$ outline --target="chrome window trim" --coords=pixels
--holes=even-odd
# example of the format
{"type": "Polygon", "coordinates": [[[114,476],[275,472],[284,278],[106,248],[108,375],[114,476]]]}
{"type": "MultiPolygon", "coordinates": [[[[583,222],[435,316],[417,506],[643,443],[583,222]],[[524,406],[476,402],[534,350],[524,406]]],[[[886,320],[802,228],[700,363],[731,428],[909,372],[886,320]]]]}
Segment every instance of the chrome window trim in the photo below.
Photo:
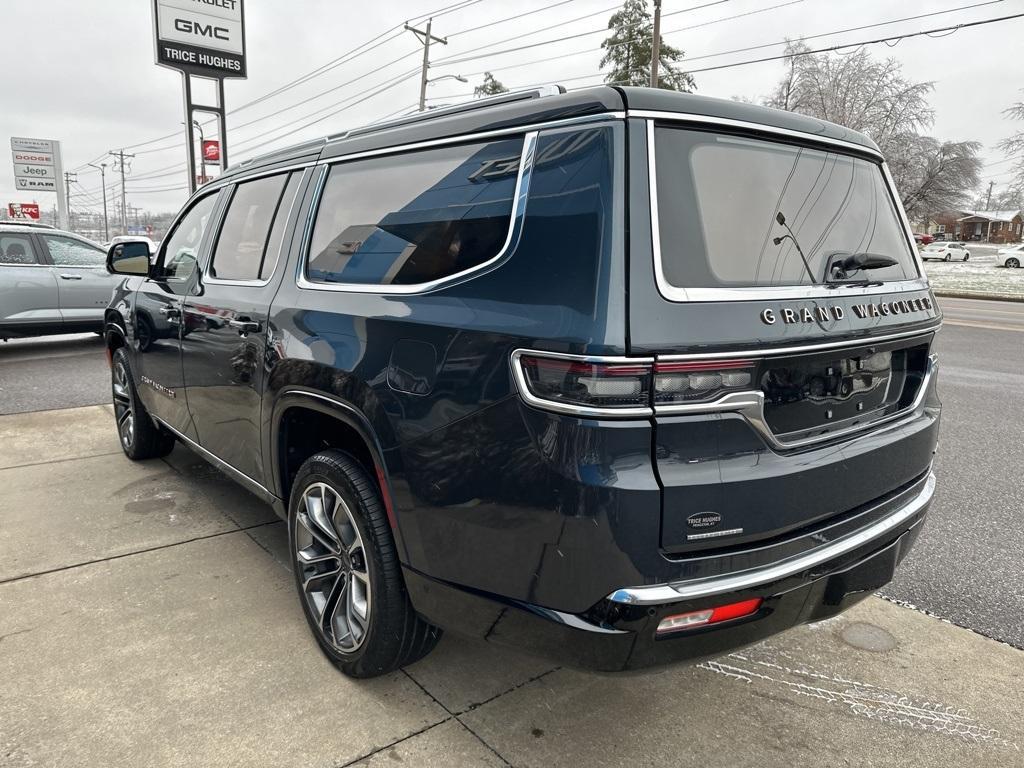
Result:
{"type": "Polygon", "coordinates": [[[767,347],[751,350],[719,352],[657,355],[657,362],[670,362],[694,360],[762,358],[805,353],[811,353],[831,349],[836,349],[867,344],[874,344],[919,336],[923,338],[938,331],[942,326],[941,322],[927,328],[884,335],[875,335],[838,341],[830,341],[783,347],[767,347]]]}
{"type": "Polygon", "coordinates": [[[848,553],[891,532],[923,510],[932,501],[935,485],[935,475],[930,470],[923,487],[915,497],[889,515],[843,538],[800,555],[771,565],[715,577],[674,582],[666,584],[621,588],[608,595],[606,599],[613,602],[635,605],[653,605],[698,599],[768,584],[808,570],[848,553]]]}
{"type": "MultiPolygon", "coordinates": [[[[626,112],[606,112],[548,121],[511,126],[504,128],[461,134],[362,151],[336,155],[318,160],[316,165],[328,165],[360,159],[455,144],[466,143],[504,136],[529,133],[547,129],[581,125],[597,122],[605,122],[625,119],[626,112]]],[[[324,151],[331,147],[329,143],[324,151]]]]}
{"type": "MultiPolygon", "coordinates": [[[[524,135],[506,238],[502,246],[495,255],[485,261],[470,268],[438,279],[421,283],[402,285],[371,283],[329,283],[310,280],[306,275],[315,220],[329,174],[326,169],[327,165],[343,164],[340,160],[336,163],[323,163],[325,170],[318,181],[317,188],[310,207],[310,215],[303,240],[296,285],[301,289],[396,295],[408,295],[424,293],[462,281],[473,275],[486,271],[505,259],[515,249],[521,234],[525,217],[526,200],[529,188],[539,131],[531,131],[524,135]]],[[[361,154],[349,156],[344,160],[363,158],[361,154]]]]}
{"type": "Polygon", "coordinates": [[[764,414],[765,397],[762,391],[749,391],[730,393],[711,403],[692,403],[657,405],[653,409],[656,416],[664,416],[715,413],[735,413],[742,417],[773,451],[788,451],[845,438],[861,433],[873,433],[885,425],[894,427],[917,416],[924,403],[929,388],[938,368],[936,356],[930,355],[924,376],[911,404],[905,408],[881,418],[819,435],[788,441],[779,439],[768,424],[764,414]]]}
{"type": "Polygon", "coordinates": [[[894,192],[893,180],[884,161],[880,164],[887,191],[894,205],[914,264],[918,271],[918,278],[887,282],[877,286],[852,286],[830,287],[819,285],[807,285],[724,288],[720,287],[683,287],[672,285],[665,275],[662,260],[657,185],[657,173],[655,139],[655,119],[695,122],[715,126],[739,127],[753,131],[821,141],[844,148],[869,153],[881,160],[881,155],[860,145],[806,133],[746,122],[684,113],[666,113],[643,111],[628,112],[627,115],[647,118],[647,166],[652,245],[655,279],[659,292],[665,299],[676,302],[787,300],[892,294],[930,289],[903,206],[894,192]]]}
{"type": "Polygon", "coordinates": [[[596,356],[579,355],[518,348],[510,354],[510,364],[514,380],[521,397],[527,404],[543,410],[580,417],[615,418],[648,418],[655,412],[649,407],[599,408],[573,405],[539,398],[530,391],[520,360],[523,355],[528,355],[579,362],[605,364],[654,364],[654,357],[596,356]]]}
{"type": "MultiPolygon", "coordinates": [[[[266,280],[235,280],[218,278],[210,274],[201,273],[199,279],[202,284],[239,286],[248,287],[265,287],[272,282],[284,255],[285,245],[284,237],[279,247],[277,259],[274,269],[266,280]]],[[[299,200],[301,191],[304,187],[307,173],[311,173],[312,165],[303,168],[303,175],[299,181],[299,186],[290,204],[286,218],[286,227],[291,220],[296,204],[299,200]]],[[[209,266],[211,270],[216,256],[216,248],[225,218],[230,208],[230,199],[220,222],[217,239],[213,243],[209,266]]],[[[288,181],[286,181],[282,194],[287,191],[288,181]]],[[[291,171],[282,171],[282,173],[291,173],[291,171]]],[[[266,235],[269,239],[270,230],[266,235]]],[[[246,182],[250,177],[246,177],[246,182]]]]}
{"type": "Polygon", "coordinates": [[[666,120],[736,128],[753,132],[774,134],[802,140],[830,144],[849,150],[871,155],[880,160],[884,158],[879,151],[864,145],[818,134],[773,126],[765,124],[700,114],[680,112],[666,112],[654,110],[628,110],[627,117],[645,118],[650,122],[654,120],[666,120]]]}

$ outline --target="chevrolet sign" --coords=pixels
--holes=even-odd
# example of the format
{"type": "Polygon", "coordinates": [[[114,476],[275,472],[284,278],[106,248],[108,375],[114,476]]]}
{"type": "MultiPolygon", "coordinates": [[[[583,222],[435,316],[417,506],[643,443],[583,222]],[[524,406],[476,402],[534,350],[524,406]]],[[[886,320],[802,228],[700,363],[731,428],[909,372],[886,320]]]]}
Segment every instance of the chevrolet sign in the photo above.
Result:
{"type": "Polygon", "coordinates": [[[154,19],[156,39],[156,64],[201,76],[219,78],[246,78],[246,70],[243,0],[154,0],[154,19]]]}

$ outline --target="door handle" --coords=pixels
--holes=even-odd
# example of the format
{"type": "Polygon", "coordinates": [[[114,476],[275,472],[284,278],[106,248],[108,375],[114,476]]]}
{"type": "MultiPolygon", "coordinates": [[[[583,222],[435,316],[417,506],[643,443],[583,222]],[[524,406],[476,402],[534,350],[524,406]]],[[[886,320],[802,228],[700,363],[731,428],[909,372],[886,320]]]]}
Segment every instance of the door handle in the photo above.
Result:
{"type": "Polygon", "coordinates": [[[83,279],[81,275],[75,274],[62,273],[59,278],[66,280],[81,280],[83,279]]]}
{"type": "Polygon", "coordinates": [[[231,327],[236,329],[241,336],[251,332],[260,332],[261,324],[248,318],[243,317],[236,319],[229,319],[228,323],[231,327]]]}

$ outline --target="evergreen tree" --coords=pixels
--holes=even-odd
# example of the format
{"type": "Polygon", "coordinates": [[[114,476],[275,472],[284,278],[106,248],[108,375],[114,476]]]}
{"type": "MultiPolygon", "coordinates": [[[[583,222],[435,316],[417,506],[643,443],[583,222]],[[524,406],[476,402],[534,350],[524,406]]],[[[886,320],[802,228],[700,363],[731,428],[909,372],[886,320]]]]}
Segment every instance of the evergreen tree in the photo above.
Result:
{"type": "Polygon", "coordinates": [[[481,85],[474,88],[474,97],[489,96],[504,93],[510,90],[494,77],[491,72],[485,72],[483,82],[481,85]]]}
{"type": "MultiPolygon", "coordinates": [[[[605,52],[601,62],[602,68],[610,64],[613,70],[606,76],[606,82],[625,85],[646,86],[650,84],[653,32],[653,22],[647,7],[647,0],[625,0],[623,7],[609,18],[608,27],[613,33],[601,43],[605,52]]],[[[684,56],[683,51],[667,44],[662,37],[659,50],[659,65],[658,88],[688,92],[697,88],[691,75],[675,66],[684,56]]]]}

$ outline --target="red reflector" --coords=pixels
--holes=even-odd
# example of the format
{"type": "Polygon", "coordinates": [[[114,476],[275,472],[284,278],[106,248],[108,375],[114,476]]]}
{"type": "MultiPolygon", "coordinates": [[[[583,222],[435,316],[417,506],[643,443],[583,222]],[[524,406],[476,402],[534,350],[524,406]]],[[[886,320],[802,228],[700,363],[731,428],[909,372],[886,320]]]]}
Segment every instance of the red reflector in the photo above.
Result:
{"type": "Polygon", "coordinates": [[[761,597],[707,609],[669,616],[660,621],[655,634],[664,634],[700,626],[705,626],[751,615],[758,611],[763,601],[761,597]]]}
{"type": "Polygon", "coordinates": [[[755,613],[759,608],[762,602],[762,598],[757,598],[718,607],[714,609],[709,623],[713,623],[742,617],[755,613]]]}

